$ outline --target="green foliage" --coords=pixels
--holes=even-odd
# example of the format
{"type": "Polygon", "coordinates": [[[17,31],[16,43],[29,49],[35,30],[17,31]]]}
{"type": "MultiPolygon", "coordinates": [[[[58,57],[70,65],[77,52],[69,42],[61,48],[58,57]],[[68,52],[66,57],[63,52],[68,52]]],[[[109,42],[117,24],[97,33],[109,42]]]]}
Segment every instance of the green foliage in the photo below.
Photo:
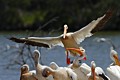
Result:
{"type": "Polygon", "coordinates": [[[119,2],[120,4],[120,0],[0,0],[0,29],[3,30],[16,30],[21,29],[19,30],[26,29],[35,29],[44,24],[48,21],[54,17],[59,17],[56,21],[44,27],[43,30],[49,30],[58,28],[63,27],[64,24],[68,24],[70,28],[71,32],[73,29],[73,31],[79,29],[84,26],[90,22],[94,19],[96,19],[101,16],[111,7],[116,7],[116,10],[115,14],[113,17],[114,20],[111,20],[107,26],[109,26],[110,27],[105,29],[118,29],[120,28],[116,27],[120,25],[119,23],[120,19],[119,20],[120,14],[120,10],[118,10],[120,7],[119,2]]]}

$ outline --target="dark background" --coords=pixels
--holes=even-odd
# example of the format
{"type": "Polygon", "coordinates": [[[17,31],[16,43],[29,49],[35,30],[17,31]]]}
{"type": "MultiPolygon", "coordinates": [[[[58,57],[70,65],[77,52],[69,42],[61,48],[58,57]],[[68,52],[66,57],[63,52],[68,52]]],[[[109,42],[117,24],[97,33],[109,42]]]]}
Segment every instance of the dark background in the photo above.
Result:
{"type": "Polygon", "coordinates": [[[77,30],[86,25],[94,19],[96,19],[99,17],[103,16],[108,9],[112,7],[114,7],[115,11],[113,16],[105,26],[103,30],[120,30],[120,0],[0,0],[0,30],[2,31],[11,30],[9,31],[20,30],[35,30],[39,28],[44,31],[50,31],[54,29],[57,30],[63,30],[63,25],[66,24],[68,25],[69,29],[69,31],[73,31],[77,30]]]}

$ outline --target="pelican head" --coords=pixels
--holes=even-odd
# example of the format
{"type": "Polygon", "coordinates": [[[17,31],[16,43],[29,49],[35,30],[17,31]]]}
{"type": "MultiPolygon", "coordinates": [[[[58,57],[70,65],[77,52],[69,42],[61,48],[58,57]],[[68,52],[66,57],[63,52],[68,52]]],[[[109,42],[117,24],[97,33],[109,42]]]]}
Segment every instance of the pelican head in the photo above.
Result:
{"type": "Polygon", "coordinates": [[[26,64],[24,64],[21,68],[21,73],[27,73],[29,70],[29,66],[26,64]]]}
{"type": "Polygon", "coordinates": [[[38,64],[40,56],[40,52],[38,50],[34,50],[33,55],[33,57],[35,64],[38,64]]]}
{"type": "Polygon", "coordinates": [[[95,71],[96,65],[94,61],[92,61],[91,64],[91,73],[92,71],[93,80],[96,80],[95,75],[95,71]]]}
{"type": "Polygon", "coordinates": [[[60,67],[54,62],[51,62],[50,65],[51,68],[55,70],[60,67]]]}
{"type": "Polygon", "coordinates": [[[80,57],[83,58],[84,60],[88,59],[85,57],[87,56],[85,52],[85,49],[83,47],[79,47],[81,52],[82,52],[83,56],[84,57],[80,57]]]}
{"type": "Polygon", "coordinates": [[[110,57],[115,63],[115,64],[120,66],[118,55],[118,54],[115,50],[111,49],[110,53],[110,57]]]}
{"type": "Polygon", "coordinates": [[[42,76],[47,77],[53,73],[54,73],[54,70],[48,67],[46,67],[42,72],[42,76]]]}
{"type": "Polygon", "coordinates": [[[63,37],[65,40],[65,37],[67,33],[68,26],[66,24],[64,26],[64,30],[63,37]]]}
{"type": "Polygon", "coordinates": [[[96,66],[96,65],[94,61],[91,61],[91,66],[94,70],[96,66]]]}

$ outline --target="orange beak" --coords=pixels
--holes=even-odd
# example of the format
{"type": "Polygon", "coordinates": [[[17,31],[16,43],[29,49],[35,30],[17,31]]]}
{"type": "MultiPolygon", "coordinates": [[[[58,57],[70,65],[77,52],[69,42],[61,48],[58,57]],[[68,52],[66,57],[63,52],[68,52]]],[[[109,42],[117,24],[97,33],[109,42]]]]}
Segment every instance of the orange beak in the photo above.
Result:
{"type": "Polygon", "coordinates": [[[116,65],[120,66],[120,64],[119,60],[118,55],[113,55],[113,56],[115,60],[116,65]]]}
{"type": "Polygon", "coordinates": [[[93,80],[96,80],[95,75],[95,70],[92,66],[92,71],[91,69],[93,76],[93,80]]]}
{"type": "Polygon", "coordinates": [[[66,50],[71,50],[75,51],[75,52],[80,54],[82,56],[83,55],[82,51],[79,50],[81,49],[73,48],[66,48],[66,50]]]}
{"type": "Polygon", "coordinates": [[[91,71],[93,78],[93,80],[97,80],[96,79],[95,67],[96,67],[95,62],[92,61],[91,64],[91,71]]]}
{"type": "MultiPolygon", "coordinates": [[[[66,50],[72,50],[77,53],[81,55],[79,56],[83,56],[83,52],[79,49],[75,48],[66,48],[66,50]]],[[[83,60],[86,60],[88,58],[84,57],[83,60]]]]}

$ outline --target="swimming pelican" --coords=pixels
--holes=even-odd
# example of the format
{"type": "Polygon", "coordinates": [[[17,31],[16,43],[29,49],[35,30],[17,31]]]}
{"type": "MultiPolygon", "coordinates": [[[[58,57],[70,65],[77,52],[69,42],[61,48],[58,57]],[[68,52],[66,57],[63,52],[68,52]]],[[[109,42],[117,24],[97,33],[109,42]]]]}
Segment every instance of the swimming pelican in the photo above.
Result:
{"type": "Polygon", "coordinates": [[[34,50],[33,54],[34,52],[33,56],[36,70],[36,76],[38,79],[39,80],[52,80],[50,79],[54,80],[50,77],[46,78],[42,76],[42,72],[44,68],[49,67],[47,66],[41,65],[39,62],[40,56],[40,52],[38,50],[34,50]]]}
{"type": "Polygon", "coordinates": [[[105,75],[104,70],[103,72],[102,68],[98,67],[96,67],[96,65],[94,61],[92,61],[91,64],[91,71],[88,75],[87,73],[88,79],[89,80],[110,80],[110,78],[109,77],[105,75]]]}
{"type": "Polygon", "coordinates": [[[47,68],[44,68],[42,75],[45,77],[49,77],[47,76],[52,75],[54,79],[55,80],[77,80],[77,76],[71,69],[66,67],[62,67],[58,68],[55,70],[49,67],[45,67],[47,68]]]}
{"type": "Polygon", "coordinates": [[[107,66],[107,71],[106,72],[108,76],[111,80],[120,80],[120,66],[116,65],[112,66],[112,65],[108,67],[107,66]]]}
{"type": "Polygon", "coordinates": [[[114,65],[116,65],[120,66],[120,61],[119,60],[118,53],[112,48],[114,47],[111,47],[110,56],[111,60],[112,58],[113,64],[114,65]]]}
{"type": "Polygon", "coordinates": [[[110,57],[113,61],[113,63],[108,67],[107,68],[107,74],[110,78],[112,80],[120,80],[120,63],[118,58],[118,54],[115,50],[114,51],[112,47],[110,53],[110,57]]]}
{"type": "Polygon", "coordinates": [[[36,75],[36,71],[35,70],[29,71],[29,66],[26,64],[24,64],[21,68],[21,73],[20,80],[38,80],[35,75],[36,75]]]}
{"type": "Polygon", "coordinates": [[[89,72],[90,74],[90,70],[91,71],[89,66],[87,64],[83,63],[81,63],[81,59],[79,58],[77,58],[73,60],[73,63],[68,66],[70,68],[77,74],[78,80],[88,80],[87,76],[86,76],[89,72]]]}
{"type": "Polygon", "coordinates": [[[50,66],[51,68],[55,70],[58,68],[60,67],[56,64],[58,63],[52,62],[51,61],[50,66]]]}
{"type": "MultiPolygon", "coordinates": [[[[110,10],[106,12],[106,14],[96,20],[94,20],[91,22],[86,26],[75,32],[73,32],[67,33],[68,26],[66,25],[64,25],[64,30],[63,34],[57,37],[36,37],[20,38],[20,39],[13,37],[9,38],[10,40],[20,43],[24,43],[30,45],[42,47],[45,47],[50,48],[54,46],[59,45],[63,47],[64,45],[64,47],[67,53],[67,50],[66,49],[69,48],[75,48],[79,49],[79,45],[81,41],[82,42],[86,37],[88,37],[92,36],[92,32],[98,31],[97,30],[102,28],[105,23],[109,20],[112,15],[113,12],[110,10]]],[[[72,56],[77,56],[81,54],[82,53],[75,53],[77,52],[73,49],[69,50],[69,51],[72,56]]],[[[81,52],[80,50],[79,52],[81,52]]]]}

